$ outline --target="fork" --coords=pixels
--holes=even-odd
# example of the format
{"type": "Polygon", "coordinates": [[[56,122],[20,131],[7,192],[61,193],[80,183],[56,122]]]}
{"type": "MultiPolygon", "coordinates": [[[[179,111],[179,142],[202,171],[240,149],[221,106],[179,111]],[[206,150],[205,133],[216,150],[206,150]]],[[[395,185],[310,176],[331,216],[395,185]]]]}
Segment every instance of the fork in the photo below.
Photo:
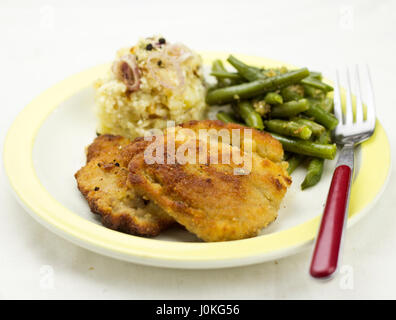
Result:
{"type": "Polygon", "coordinates": [[[315,278],[324,279],[331,278],[336,272],[339,260],[343,235],[345,233],[351,184],[354,166],[354,150],[355,146],[369,138],[374,132],[376,123],[374,97],[370,73],[368,66],[364,70],[367,87],[366,110],[366,119],[364,119],[361,84],[359,70],[361,67],[356,66],[355,70],[356,92],[356,97],[355,120],[353,111],[351,89],[350,73],[348,67],[345,75],[347,82],[346,102],[345,115],[343,112],[341,104],[341,97],[339,75],[338,69],[336,72],[336,84],[334,90],[334,112],[339,122],[333,133],[336,144],[342,146],[333,176],[320,226],[317,237],[310,267],[310,275],[315,278]]]}

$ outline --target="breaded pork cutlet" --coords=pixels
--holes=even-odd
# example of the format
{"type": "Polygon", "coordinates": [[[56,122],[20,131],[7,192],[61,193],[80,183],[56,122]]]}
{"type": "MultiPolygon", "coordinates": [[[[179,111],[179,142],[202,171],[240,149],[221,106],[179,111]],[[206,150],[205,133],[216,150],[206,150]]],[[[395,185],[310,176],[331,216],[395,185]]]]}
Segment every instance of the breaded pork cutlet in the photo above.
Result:
{"type": "MultiPolygon", "coordinates": [[[[109,228],[131,234],[145,236],[155,236],[172,224],[174,220],[160,208],[151,201],[145,200],[141,196],[137,195],[133,188],[127,187],[128,166],[129,160],[122,151],[131,141],[120,136],[106,135],[101,135],[95,139],[93,143],[88,147],[87,154],[87,163],[75,175],[79,189],[86,199],[92,212],[100,215],[103,225],[109,228]]],[[[132,156],[129,152],[127,156],[132,156]]]]}
{"type": "MultiPolygon", "coordinates": [[[[168,136],[147,141],[142,141],[138,144],[129,145],[125,150],[133,155],[129,164],[129,182],[139,194],[153,201],[177,221],[205,241],[221,241],[241,239],[256,236],[259,231],[275,219],[282,199],[292,181],[286,171],[287,164],[282,162],[283,150],[279,142],[266,133],[253,130],[252,135],[251,169],[249,174],[236,175],[234,170],[242,167],[233,160],[226,164],[220,164],[211,163],[210,146],[206,148],[206,163],[181,163],[177,161],[173,164],[167,163],[153,163],[147,162],[145,152],[152,142],[163,146],[155,152],[163,151],[164,160],[168,157],[167,148],[170,143],[175,143],[176,150],[187,142],[196,146],[196,155],[201,149],[198,139],[189,136],[185,139],[169,141],[168,136]]],[[[234,129],[248,129],[242,126],[215,121],[207,120],[203,121],[193,121],[175,128],[176,136],[183,129],[190,129],[195,132],[199,129],[224,129],[230,132],[234,129]]],[[[218,150],[227,150],[223,142],[217,144],[218,150]]]]}
{"type": "MultiPolygon", "coordinates": [[[[252,151],[256,153],[263,158],[267,158],[272,161],[278,163],[282,162],[284,152],[281,144],[269,134],[261,131],[255,130],[251,130],[252,138],[252,151]]],[[[197,134],[201,130],[209,130],[213,129],[219,132],[222,130],[227,130],[231,135],[233,130],[238,130],[241,134],[239,141],[243,150],[244,134],[244,129],[248,129],[245,126],[234,123],[225,123],[219,120],[205,120],[199,121],[193,120],[179,125],[180,127],[192,130],[197,134]]]]}

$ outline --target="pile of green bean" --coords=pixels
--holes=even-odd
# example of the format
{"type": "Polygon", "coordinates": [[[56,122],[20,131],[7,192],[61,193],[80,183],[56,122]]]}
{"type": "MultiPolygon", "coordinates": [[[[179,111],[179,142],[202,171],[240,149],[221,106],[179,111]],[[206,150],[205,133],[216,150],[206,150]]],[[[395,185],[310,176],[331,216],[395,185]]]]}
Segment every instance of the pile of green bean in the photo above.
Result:
{"type": "Polygon", "coordinates": [[[327,94],[334,89],[322,81],[322,75],[317,72],[311,72],[306,68],[294,70],[288,70],[284,67],[276,69],[266,69],[248,65],[231,55],[226,59],[236,70],[232,72],[228,71],[220,59],[213,62],[211,75],[217,78],[217,84],[209,88],[206,99],[209,105],[218,105],[231,104],[233,112],[217,112],[217,118],[225,122],[232,122],[241,123],[253,128],[268,131],[275,138],[281,142],[285,151],[285,159],[289,164],[288,171],[290,175],[301,163],[306,163],[307,174],[300,188],[305,189],[318,183],[322,174],[325,159],[334,159],[336,152],[336,146],[331,139],[331,132],[339,123],[333,113],[333,101],[327,94]]]}

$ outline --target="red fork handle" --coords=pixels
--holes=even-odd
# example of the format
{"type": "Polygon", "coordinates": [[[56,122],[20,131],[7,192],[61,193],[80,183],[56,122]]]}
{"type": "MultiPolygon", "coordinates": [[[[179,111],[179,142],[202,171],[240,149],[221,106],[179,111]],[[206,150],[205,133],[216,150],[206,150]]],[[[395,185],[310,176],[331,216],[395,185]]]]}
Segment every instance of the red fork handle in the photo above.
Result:
{"type": "Polygon", "coordinates": [[[342,165],[337,167],[334,173],[327,199],[326,204],[316,242],[310,268],[310,273],[313,278],[328,278],[336,271],[337,267],[341,242],[345,221],[347,217],[346,213],[348,206],[349,190],[351,181],[352,169],[346,165],[342,165]]]}

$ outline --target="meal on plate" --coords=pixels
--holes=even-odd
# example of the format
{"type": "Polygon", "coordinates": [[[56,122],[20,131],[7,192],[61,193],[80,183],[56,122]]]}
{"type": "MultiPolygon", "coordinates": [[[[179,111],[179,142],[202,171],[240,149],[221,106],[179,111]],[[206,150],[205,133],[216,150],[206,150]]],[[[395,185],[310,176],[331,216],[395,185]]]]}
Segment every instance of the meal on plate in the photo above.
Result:
{"type": "MultiPolygon", "coordinates": [[[[148,164],[145,158],[145,152],[152,145],[158,142],[162,136],[158,136],[149,141],[139,137],[132,142],[120,136],[101,135],[88,147],[87,164],[76,173],[79,188],[88,201],[92,211],[101,215],[103,223],[107,227],[134,234],[150,236],[156,235],[176,221],[205,241],[218,241],[239,239],[254,236],[264,227],[275,219],[282,199],[291,181],[286,169],[288,164],[283,161],[283,152],[281,144],[269,134],[255,130],[251,138],[255,146],[252,150],[252,167],[248,175],[236,175],[233,170],[242,166],[234,162],[213,164],[210,159],[210,139],[205,153],[206,162],[189,162],[183,165],[178,163],[148,164]]],[[[171,129],[177,135],[185,129],[196,131],[203,129],[224,129],[230,131],[234,129],[243,129],[243,126],[212,120],[188,122],[171,129]]],[[[160,149],[166,154],[171,137],[165,134],[159,143],[165,147],[160,149]]],[[[195,137],[186,136],[182,139],[175,140],[176,147],[194,141],[195,137]]],[[[217,148],[226,149],[225,142],[216,143],[217,148]]],[[[199,149],[199,141],[193,145],[199,149]]]]}
{"type": "Polygon", "coordinates": [[[204,241],[222,241],[243,239],[258,235],[261,230],[276,219],[281,202],[292,181],[290,175],[301,163],[307,166],[307,174],[300,188],[304,189],[314,186],[321,178],[325,159],[334,159],[337,147],[332,143],[330,131],[338,124],[332,112],[333,104],[328,94],[333,88],[324,82],[320,73],[305,69],[289,70],[284,67],[270,69],[260,66],[250,66],[231,55],[226,59],[234,69],[228,70],[220,59],[213,62],[210,76],[204,77],[201,57],[183,44],[171,43],[161,36],[142,39],[134,47],[121,49],[107,74],[95,82],[98,122],[97,137],[87,149],[87,162],[75,175],[79,189],[88,202],[92,212],[100,215],[104,226],[133,235],[154,236],[173,225],[181,225],[204,241]],[[215,111],[217,120],[209,119],[215,111]]]}

